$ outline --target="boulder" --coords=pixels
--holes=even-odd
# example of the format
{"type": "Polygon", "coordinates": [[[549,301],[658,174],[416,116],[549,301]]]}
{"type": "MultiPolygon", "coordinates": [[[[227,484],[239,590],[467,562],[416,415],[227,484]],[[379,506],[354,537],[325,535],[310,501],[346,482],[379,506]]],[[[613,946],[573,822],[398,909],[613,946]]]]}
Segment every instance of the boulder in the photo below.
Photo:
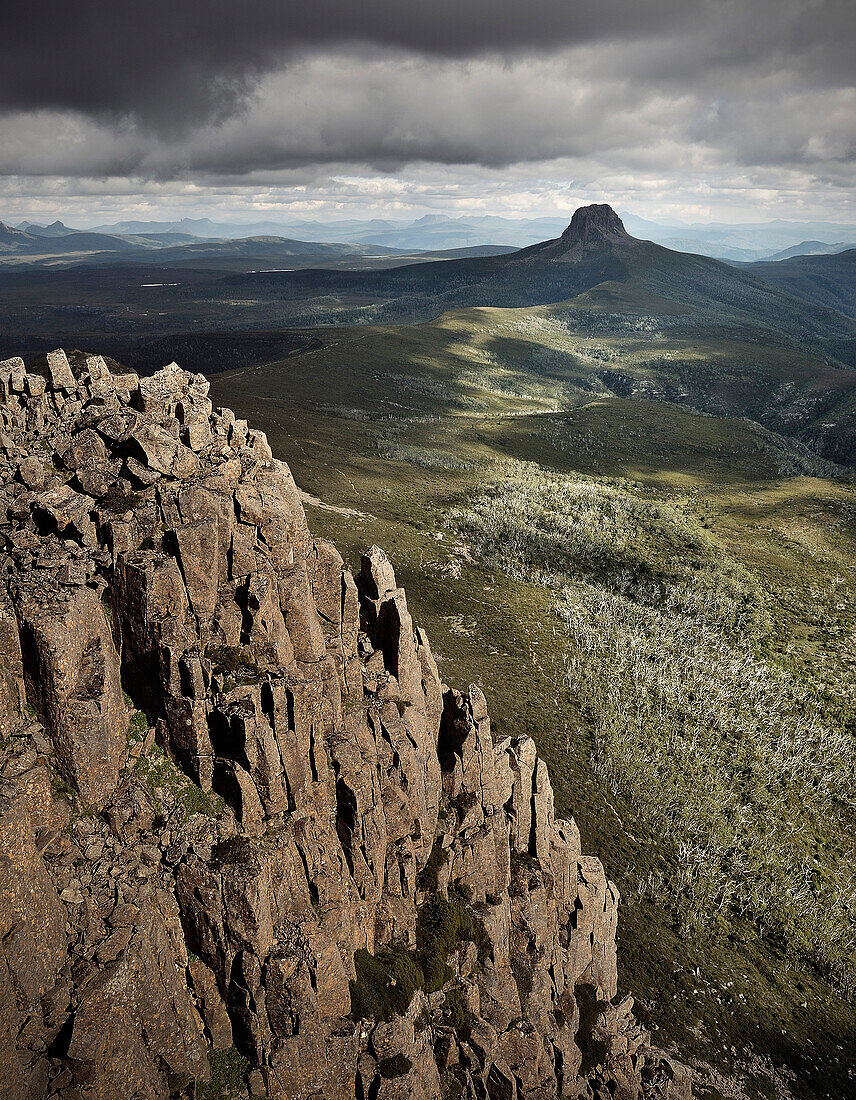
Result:
{"type": "Polygon", "coordinates": [[[75,1084],[92,1100],[110,1100],[125,1095],[167,1100],[177,1085],[209,1079],[204,1029],[185,978],[186,950],[175,899],[158,890],[146,898],[126,948],[116,960],[101,968],[84,990],[74,1015],[67,1055],[75,1084]]]}
{"type": "Polygon", "coordinates": [[[3,1096],[30,1098],[46,1050],[65,1021],[64,1009],[69,1005],[70,989],[62,974],[66,956],[66,914],[44,862],[35,845],[35,831],[26,798],[19,796],[9,799],[0,797],[0,1079],[3,1083],[3,1096]]]}
{"type": "Polygon", "coordinates": [[[35,455],[28,455],[21,460],[18,469],[20,480],[30,489],[39,491],[44,487],[47,475],[44,465],[35,455]]]}
{"type": "Polygon", "coordinates": [[[76,389],[76,382],[66,355],[62,349],[58,349],[47,354],[47,363],[52,390],[70,393],[76,389]]]}
{"type": "Polygon", "coordinates": [[[12,604],[4,594],[0,602],[0,737],[4,738],[22,723],[26,701],[23,665],[17,623],[12,604]]]}
{"type": "Polygon", "coordinates": [[[0,362],[0,397],[7,401],[14,394],[21,394],[24,390],[27,377],[24,361],[19,357],[14,357],[0,362]]]}

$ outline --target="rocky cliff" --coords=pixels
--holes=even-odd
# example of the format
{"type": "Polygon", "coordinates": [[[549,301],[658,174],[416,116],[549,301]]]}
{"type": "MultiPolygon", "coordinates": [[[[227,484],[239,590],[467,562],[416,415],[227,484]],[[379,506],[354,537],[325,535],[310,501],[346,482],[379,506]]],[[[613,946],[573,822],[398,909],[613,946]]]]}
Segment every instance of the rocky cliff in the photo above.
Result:
{"type": "Polygon", "coordinates": [[[3,572],[0,605],[0,1077],[8,1100],[166,1100],[171,1096],[259,1096],[337,1100],[461,1097],[521,1100],[606,1097],[687,1100],[687,1071],[652,1048],[627,999],[616,1000],[616,893],[597,859],[583,855],[575,823],[555,819],[548,771],[528,737],[493,742],[483,693],[447,689],[383,551],[368,549],[355,579],[331,544],[311,536],[293,479],[263,437],[226,409],[212,409],[205,380],[170,365],[150,378],[111,373],[102,359],[54,352],[44,373],[27,372],[20,358],[0,363],[3,572]]]}

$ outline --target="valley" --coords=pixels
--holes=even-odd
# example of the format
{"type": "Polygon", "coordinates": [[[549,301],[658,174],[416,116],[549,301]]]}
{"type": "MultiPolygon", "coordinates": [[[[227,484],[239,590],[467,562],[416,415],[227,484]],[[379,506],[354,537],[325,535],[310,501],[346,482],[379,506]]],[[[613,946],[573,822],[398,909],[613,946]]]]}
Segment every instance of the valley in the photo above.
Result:
{"type": "Polygon", "coordinates": [[[263,273],[135,266],[0,274],[2,345],[37,362],[57,342],[103,353],[146,374],[172,359],[212,377],[212,399],[266,432],[274,454],[288,463],[302,491],[312,532],[334,541],[352,569],[372,543],[385,547],[448,683],[476,683],[487,697],[495,738],[529,733],[551,769],[558,813],[570,814],[620,890],[619,979],[662,1045],[693,1065],[705,1100],[838,1099],[853,1090],[856,1041],[856,922],[851,840],[856,816],[856,325],[848,304],[848,253],[738,268],[632,239],[609,208],[594,207],[558,239],[514,253],[371,270],[323,269],[263,273]]]}

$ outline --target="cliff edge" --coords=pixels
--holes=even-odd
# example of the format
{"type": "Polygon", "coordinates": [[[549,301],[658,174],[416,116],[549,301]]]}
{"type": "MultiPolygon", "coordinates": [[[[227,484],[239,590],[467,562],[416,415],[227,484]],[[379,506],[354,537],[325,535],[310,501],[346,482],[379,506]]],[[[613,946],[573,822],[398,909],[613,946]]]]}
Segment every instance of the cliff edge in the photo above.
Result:
{"type": "Polygon", "coordinates": [[[263,434],[209,401],[207,381],[170,365],[149,378],[111,373],[102,358],[50,353],[45,374],[27,372],[20,358],[0,363],[2,582],[0,586],[0,1075],[8,1100],[166,1100],[170,1097],[266,1096],[281,1100],[389,1100],[598,1098],[688,1100],[689,1073],[653,1047],[628,998],[618,1001],[615,939],[618,897],[597,859],[583,855],[575,823],[555,819],[549,775],[530,738],[492,739],[484,695],[473,685],[464,693],[442,685],[427,639],[414,624],[388,558],[372,546],[354,578],[331,543],[312,537],[289,468],[274,458],[263,434]]]}

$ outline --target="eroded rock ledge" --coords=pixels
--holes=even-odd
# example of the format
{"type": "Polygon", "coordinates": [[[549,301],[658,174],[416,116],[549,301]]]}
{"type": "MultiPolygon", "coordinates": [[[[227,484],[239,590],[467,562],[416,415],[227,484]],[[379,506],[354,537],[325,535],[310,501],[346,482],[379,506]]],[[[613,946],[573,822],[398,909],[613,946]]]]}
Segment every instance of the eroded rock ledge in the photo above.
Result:
{"type": "Polygon", "coordinates": [[[685,1069],[652,1048],[627,999],[616,1002],[616,897],[597,858],[583,856],[575,823],[555,819],[548,771],[528,737],[493,742],[485,700],[476,686],[463,693],[446,688],[384,552],[372,546],[354,579],[332,544],[311,536],[293,479],[260,432],[210,402],[206,380],[170,365],[150,378],[111,374],[102,358],[50,354],[47,377],[27,372],[20,358],[0,363],[2,578],[0,589],[0,1077],[9,1100],[51,1096],[72,1100],[166,1100],[171,1096],[235,1095],[352,1100],[459,1097],[517,1100],[606,1097],[687,1099],[691,1091],[685,1069]]]}

